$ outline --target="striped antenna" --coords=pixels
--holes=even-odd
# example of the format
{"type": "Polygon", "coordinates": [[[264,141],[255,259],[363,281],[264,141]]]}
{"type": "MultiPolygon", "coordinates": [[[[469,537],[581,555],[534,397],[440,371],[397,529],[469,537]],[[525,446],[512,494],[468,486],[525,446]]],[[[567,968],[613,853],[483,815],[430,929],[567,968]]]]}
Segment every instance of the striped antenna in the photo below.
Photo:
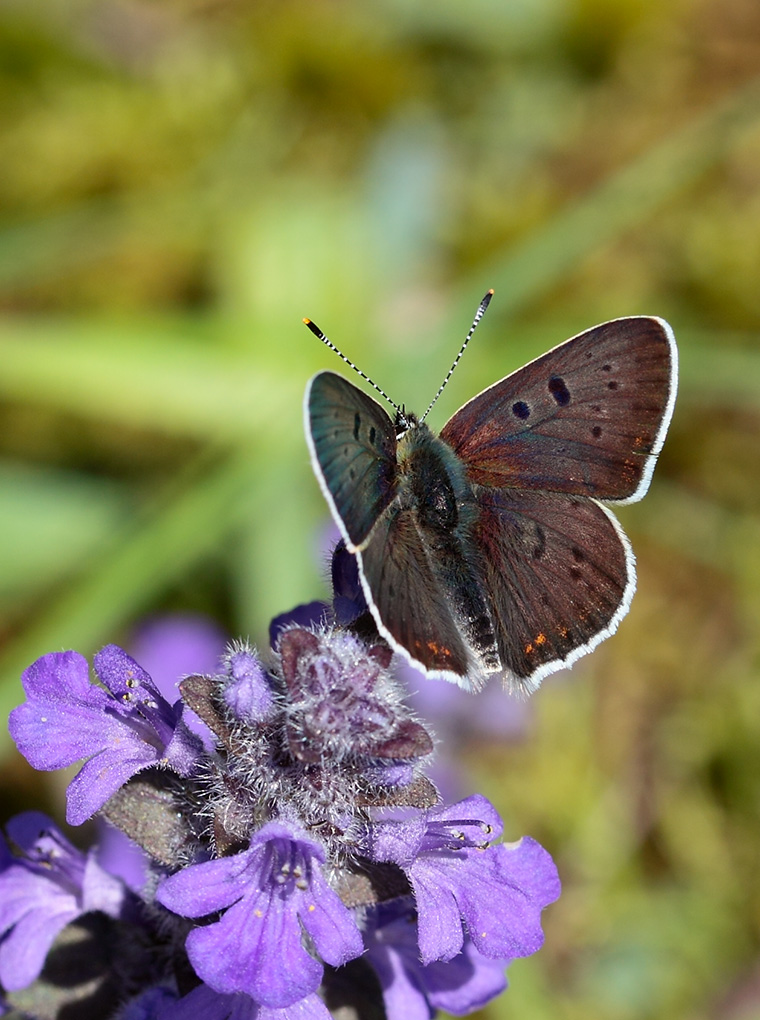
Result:
{"type": "Polygon", "coordinates": [[[481,301],[475,314],[473,322],[459,351],[450,369],[433,399],[419,421],[423,422],[439,398],[445,387],[451,377],[488,306],[494,294],[494,290],[490,288],[481,301]]]}
{"type": "Polygon", "coordinates": [[[335,346],[313,321],[307,318],[303,318],[303,322],[316,337],[323,342],[326,346],[340,357],[344,362],[366,381],[393,407],[404,422],[407,420],[403,408],[398,405],[368,376],[362,371],[335,346]]]}

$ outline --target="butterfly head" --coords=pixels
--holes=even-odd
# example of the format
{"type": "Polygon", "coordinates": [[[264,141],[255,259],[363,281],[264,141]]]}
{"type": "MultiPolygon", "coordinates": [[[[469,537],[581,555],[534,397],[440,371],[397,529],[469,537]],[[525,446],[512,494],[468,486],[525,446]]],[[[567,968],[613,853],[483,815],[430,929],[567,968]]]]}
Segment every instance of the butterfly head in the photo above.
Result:
{"type": "Polygon", "coordinates": [[[406,410],[403,404],[396,412],[394,420],[394,427],[397,441],[401,439],[405,434],[419,425],[419,421],[416,415],[406,410]]]}

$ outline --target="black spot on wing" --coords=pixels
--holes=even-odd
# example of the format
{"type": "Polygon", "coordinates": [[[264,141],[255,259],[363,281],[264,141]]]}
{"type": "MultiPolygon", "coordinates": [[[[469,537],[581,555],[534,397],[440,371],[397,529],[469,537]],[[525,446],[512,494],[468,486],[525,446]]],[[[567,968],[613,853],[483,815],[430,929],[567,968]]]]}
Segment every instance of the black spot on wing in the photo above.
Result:
{"type": "Polygon", "coordinates": [[[530,416],[530,409],[527,403],[523,401],[518,401],[513,404],[512,409],[513,414],[519,419],[524,420],[530,416]]]}
{"type": "Polygon", "coordinates": [[[563,378],[559,376],[551,376],[548,384],[548,388],[555,400],[559,406],[567,406],[570,402],[571,398],[570,393],[563,378]]]}

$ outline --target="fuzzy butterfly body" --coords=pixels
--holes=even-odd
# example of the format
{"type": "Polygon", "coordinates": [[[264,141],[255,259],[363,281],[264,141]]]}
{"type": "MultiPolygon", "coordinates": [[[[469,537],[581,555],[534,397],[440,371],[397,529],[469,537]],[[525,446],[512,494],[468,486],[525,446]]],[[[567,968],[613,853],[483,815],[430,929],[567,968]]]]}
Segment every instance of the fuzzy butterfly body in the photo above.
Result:
{"type": "Polygon", "coordinates": [[[672,415],[676,392],[677,352],[671,328],[661,319],[635,316],[604,323],[574,337],[483,391],[458,410],[437,436],[422,422],[403,413],[393,421],[378,403],[340,375],[320,371],[308,385],[305,398],[306,433],[315,471],[350,553],[355,555],[365,596],[379,631],[393,648],[425,672],[477,690],[492,673],[502,673],[507,686],[530,693],[546,675],[572,663],[612,633],[628,610],[635,586],[635,564],[630,545],[614,515],[601,502],[634,502],[645,494],[672,415]]]}

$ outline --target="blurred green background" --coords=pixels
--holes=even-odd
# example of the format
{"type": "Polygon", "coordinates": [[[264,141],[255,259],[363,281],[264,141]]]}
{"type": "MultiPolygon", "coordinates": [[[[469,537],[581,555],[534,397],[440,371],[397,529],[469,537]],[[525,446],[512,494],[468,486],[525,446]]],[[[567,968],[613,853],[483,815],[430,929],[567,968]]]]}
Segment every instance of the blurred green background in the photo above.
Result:
{"type": "MultiPolygon", "coordinates": [[[[127,635],[147,613],[200,611],[264,646],[269,617],[327,592],[320,538],[328,521],[302,436],[301,393],[314,370],[341,366],[300,324],[309,315],[398,402],[422,410],[436,390],[487,287],[497,290],[491,308],[431,420],[435,428],[476,391],[574,333],[608,318],[643,312],[671,321],[682,349],[681,390],[672,429],[647,500],[620,513],[639,559],[639,591],[618,635],[567,675],[550,679],[532,701],[533,721],[519,740],[462,742],[459,760],[505,815],[508,839],[529,831],[553,852],[564,880],[564,896],[546,914],[547,946],[511,969],[512,988],[481,1015],[534,1020],[760,1018],[760,78],[760,5],[754,0],[345,0],[5,0],[0,7],[0,675],[4,712],[20,701],[19,672],[39,654],[70,646],[86,653],[127,635]]],[[[3,816],[33,803],[61,813],[61,780],[34,775],[5,742],[3,816]]]]}

